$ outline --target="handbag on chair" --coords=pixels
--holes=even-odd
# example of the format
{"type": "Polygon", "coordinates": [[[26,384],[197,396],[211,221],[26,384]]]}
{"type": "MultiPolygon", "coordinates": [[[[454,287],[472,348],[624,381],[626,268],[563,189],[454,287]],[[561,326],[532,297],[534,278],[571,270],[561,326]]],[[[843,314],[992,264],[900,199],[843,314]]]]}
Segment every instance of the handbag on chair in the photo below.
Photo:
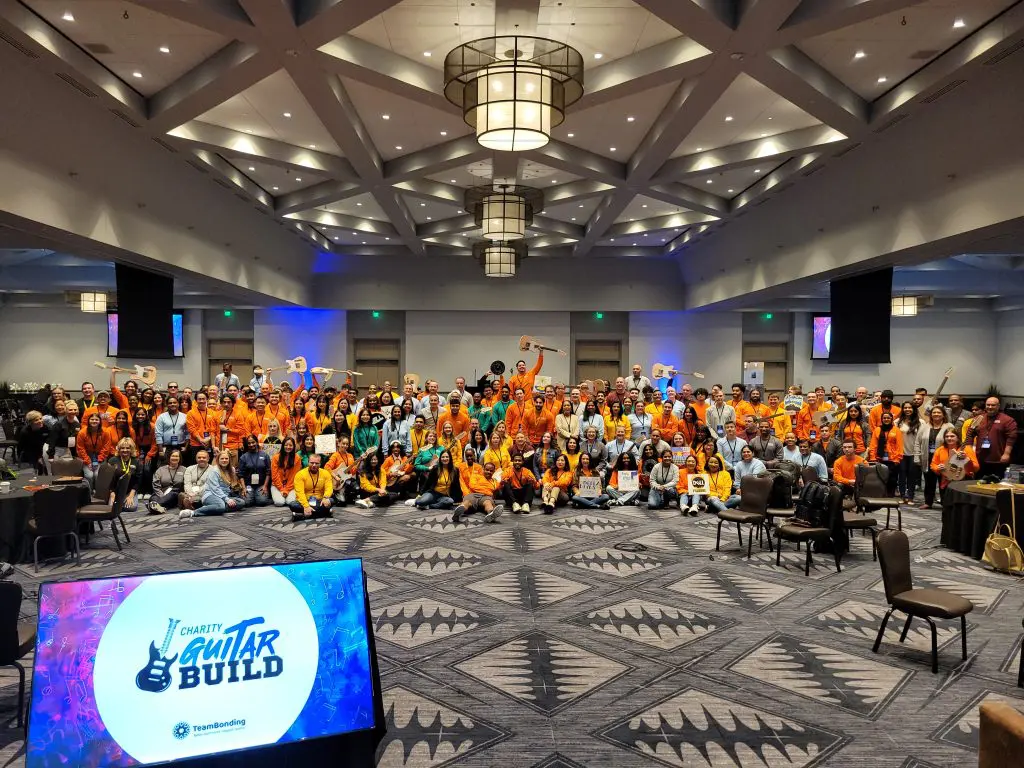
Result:
{"type": "Polygon", "coordinates": [[[1000,524],[998,518],[995,529],[986,540],[983,557],[983,561],[998,571],[1014,574],[1024,574],[1024,553],[1017,541],[1016,534],[1015,503],[1015,494],[1010,490],[1011,520],[1012,525],[1000,524]]]}

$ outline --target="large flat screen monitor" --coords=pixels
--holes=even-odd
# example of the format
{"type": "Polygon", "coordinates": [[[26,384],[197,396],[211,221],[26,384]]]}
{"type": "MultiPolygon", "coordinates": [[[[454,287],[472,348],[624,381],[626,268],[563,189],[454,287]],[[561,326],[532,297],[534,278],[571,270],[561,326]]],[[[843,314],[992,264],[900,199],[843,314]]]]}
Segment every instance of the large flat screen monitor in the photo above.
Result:
{"type": "Polygon", "coordinates": [[[149,765],[365,730],[375,726],[371,664],[361,559],[351,559],[43,584],[40,590],[39,619],[28,736],[26,768],[149,765]]]}
{"type": "MultiPolygon", "coordinates": [[[[116,358],[119,354],[119,312],[110,310],[107,314],[107,331],[108,335],[107,356],[116,358]]],[[[172,316],[173,357],[178,358],[184,357],[183,344],[183,313],[175,311],[172,316]]]]}
{"type": "Polygon", "coordinates": [[[811,360],[828,360],[831,346],[831,328],[832,320],[830,315],[814,315],[812,318],[812,349],[811,360]]]}

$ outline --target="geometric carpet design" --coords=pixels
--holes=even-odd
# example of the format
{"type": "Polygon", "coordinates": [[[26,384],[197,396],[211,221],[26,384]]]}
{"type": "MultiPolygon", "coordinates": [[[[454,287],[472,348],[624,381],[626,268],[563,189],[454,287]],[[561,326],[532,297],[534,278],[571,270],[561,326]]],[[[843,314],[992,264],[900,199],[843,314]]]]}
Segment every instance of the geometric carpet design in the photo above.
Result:
{"type": "MultiPolygon", "coordinates": [[[[26,588],[25,616],[34,615],[37,584],[47,580],[350,557],[362,557],[367,575],[388,730],[377,757],[381,768],[657,768],[944,768],[977,764],[978,706],[987,699],[1024,707],[1023,691],[1015,687],[1024,612],[1024,583],[938,546],[940,513],[904,508],[915,586],[948,589],[976,603],[968,623],[968,661],[960,661],[960,622],[939,622],[939,675],[930,673],[930,632],[926,623],[915,622],[901,645],[902,616],[892,618],[877,655],[870,650],[887,605],[868,537],[856,534],[838,575],[830,555],[815,556],[809,578],[803,575],[804,553],[786,543],[780,567],[773,553],[755,548],[749,562],[732,526],[723,530],[721,553],[714,551],[716,518],[631,507],[503,517],[491,526],[475,514],[454,525],[448,515],[397,505],[387,509],[345,508],[330,519],[295,523],[280,509],[262,508],[225,516],[178,521],[176,515],[127,517],[131,543],[118,553],[108,532],[93,537],[79,564],[18,565],[14,578],[26,588]]],[[[17,679],[15,670],[0,670],[0,767],[24,765],[23,741],[13,722],[17,679]]]]}

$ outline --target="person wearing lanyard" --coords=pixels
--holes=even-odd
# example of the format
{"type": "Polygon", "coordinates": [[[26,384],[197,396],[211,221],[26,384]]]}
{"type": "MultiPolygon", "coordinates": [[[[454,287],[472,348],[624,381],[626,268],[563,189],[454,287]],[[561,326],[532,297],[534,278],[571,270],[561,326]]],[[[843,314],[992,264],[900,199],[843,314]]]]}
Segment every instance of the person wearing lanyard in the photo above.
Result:
{"type": "Polygon", "coordinates": [[[720,390],[716,390],[714,396],[714,401],[712,406],[707,409],[705,421],[712,434],[718,438],[725,437],[725,425],[729,422],[736,422],[736,414],[735,409],[724,401],[724,395],[720,390]]]}
{"type": "Polygon", "coordinates": [[[293,514],[293,519],[298,520],[322,517],[330,517],[332,512],[332,503],[333,487],[330,472],[320,470],[321,457],[317,454],[310,454],[308,466],[296,475],[294,485],[296,500],[288,504],[293,514]]]}
{"type": "Polygon", "coordinates": [[[781,403],[780,393],[774,392],[769,395],[768,402],[769,412],[767,418],[770,420],[772,436],[779,438],[792,429],[792,422],[790,416],[781,403]]]}
{"type": "Polygon", "coordinates": [[[196,464],[185,469],[182,493],[178,497],[177,504],[180,509],[193,509],[196,505],[200,505],[207,474],[210,468],[210,452],[205,449],[201,449],[196,452],[196,464]]]}
{"type": "Polygon", "coordinates": [[[249,434],[244,441],[244,452],[239,455],[238,466],[238,473],[241,481],[246,487],[244,497],[247,506],[266,506],[272,503],[270,493],[270,461],[266,453],[261,450],[259,442],[255,434],[249,434]]]}
{"type": "MultiPolygon", "coordinates": [[[[801,468],[811,467],[815,470],[820,481],[824,483],[828,483],[828,471],[824,457],[820,454],[811,451],[811,445],[809,439],[800,439],[799,444],[800,462],[801,468]]],[[[804,484],[802,476],[799,481],[801,486],[804,484]]]]}
{"type": "Polygon", "coordinates": [[[651,415],[647,413],[643,407],[634,407],[627,418],[631,427],[631,439],[638,444],[650,436],[652,421],[651,415]]]}
{"type": "Polygon", "coordinates": [[[725,435],[717,440],[717,451],[724,457],[726,465],[726,469],[731,472],[735,464],[741,460],[742,450],[748,444],[746,440],[737,436],[736,427],[735,423],[731,421],[724,424],[725,435]]]}
{"type": "Polygon", "coordinates": [[[177,397],[169,396],[166,401],[167,411],[157,418],[155,428],[155,436],[158,449],[163,451],[165,459],[173,449],[185,447],[187,437],[187,418],[179,412],[179,402],[177,397]]]}
{"type": "Polygon", "coordinates": [[[107,463],[113,466],[115,470],[110,487],[110,503],[113,503],[116,493],[117,485],[125,475],[130,477],[127,494],[123,502],[122,511],[133,511],[137,509],[136,493],[138,488],[140,476],[138,461],[135,456],[136,450],[134,443],[130,438],[123,438],[117,443],[115,455],[108,459],[107,463]]]}
{"type": "Polygon", "coordinates": [[[756,457],[760,459],[771,469],[781,457],[783,448],[779,439],[772,434],[772,422],[770,418],[763,418],[759,425],[759,435],[749,443],[756,457]]]}

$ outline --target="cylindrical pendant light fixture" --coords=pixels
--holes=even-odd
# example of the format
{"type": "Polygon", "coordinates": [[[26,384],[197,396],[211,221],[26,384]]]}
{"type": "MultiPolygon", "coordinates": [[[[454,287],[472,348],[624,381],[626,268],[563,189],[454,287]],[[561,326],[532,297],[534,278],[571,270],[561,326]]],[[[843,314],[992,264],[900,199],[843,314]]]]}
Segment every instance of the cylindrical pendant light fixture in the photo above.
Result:
{"type": "Polygon", "coordinates": [[[488,240],[513,240],[525,237],[527,228],[533,221],[534,214],[543,210],[544,199],[542,191],[529,187],[514,185],[485,185],[466,189],[463,208],[474,216],[475,223],[481,228],[483,237],[488,240]]]}
{"type": "Polygon", "coordinates": [[[583,95],[583,58],[577,50],[556,41],[533,37],[507,36],[480,39],[457,47],[445,59],[445,97],[462,109],[466,123],[476,131],[478,142],[488,149],[504,151],[524,151],[543,147],[550,139],[552,129],[564,121],[566,107],[576,102],[583,95]]]}
{"type": "Polygon", "coordinates": [[[501,278],[514,277],[521,261],[527,254],[526,244],[521,240],[509,241],[481,241],[473,244],[473,256],[482,264],[486,277],[501,278]]]}

